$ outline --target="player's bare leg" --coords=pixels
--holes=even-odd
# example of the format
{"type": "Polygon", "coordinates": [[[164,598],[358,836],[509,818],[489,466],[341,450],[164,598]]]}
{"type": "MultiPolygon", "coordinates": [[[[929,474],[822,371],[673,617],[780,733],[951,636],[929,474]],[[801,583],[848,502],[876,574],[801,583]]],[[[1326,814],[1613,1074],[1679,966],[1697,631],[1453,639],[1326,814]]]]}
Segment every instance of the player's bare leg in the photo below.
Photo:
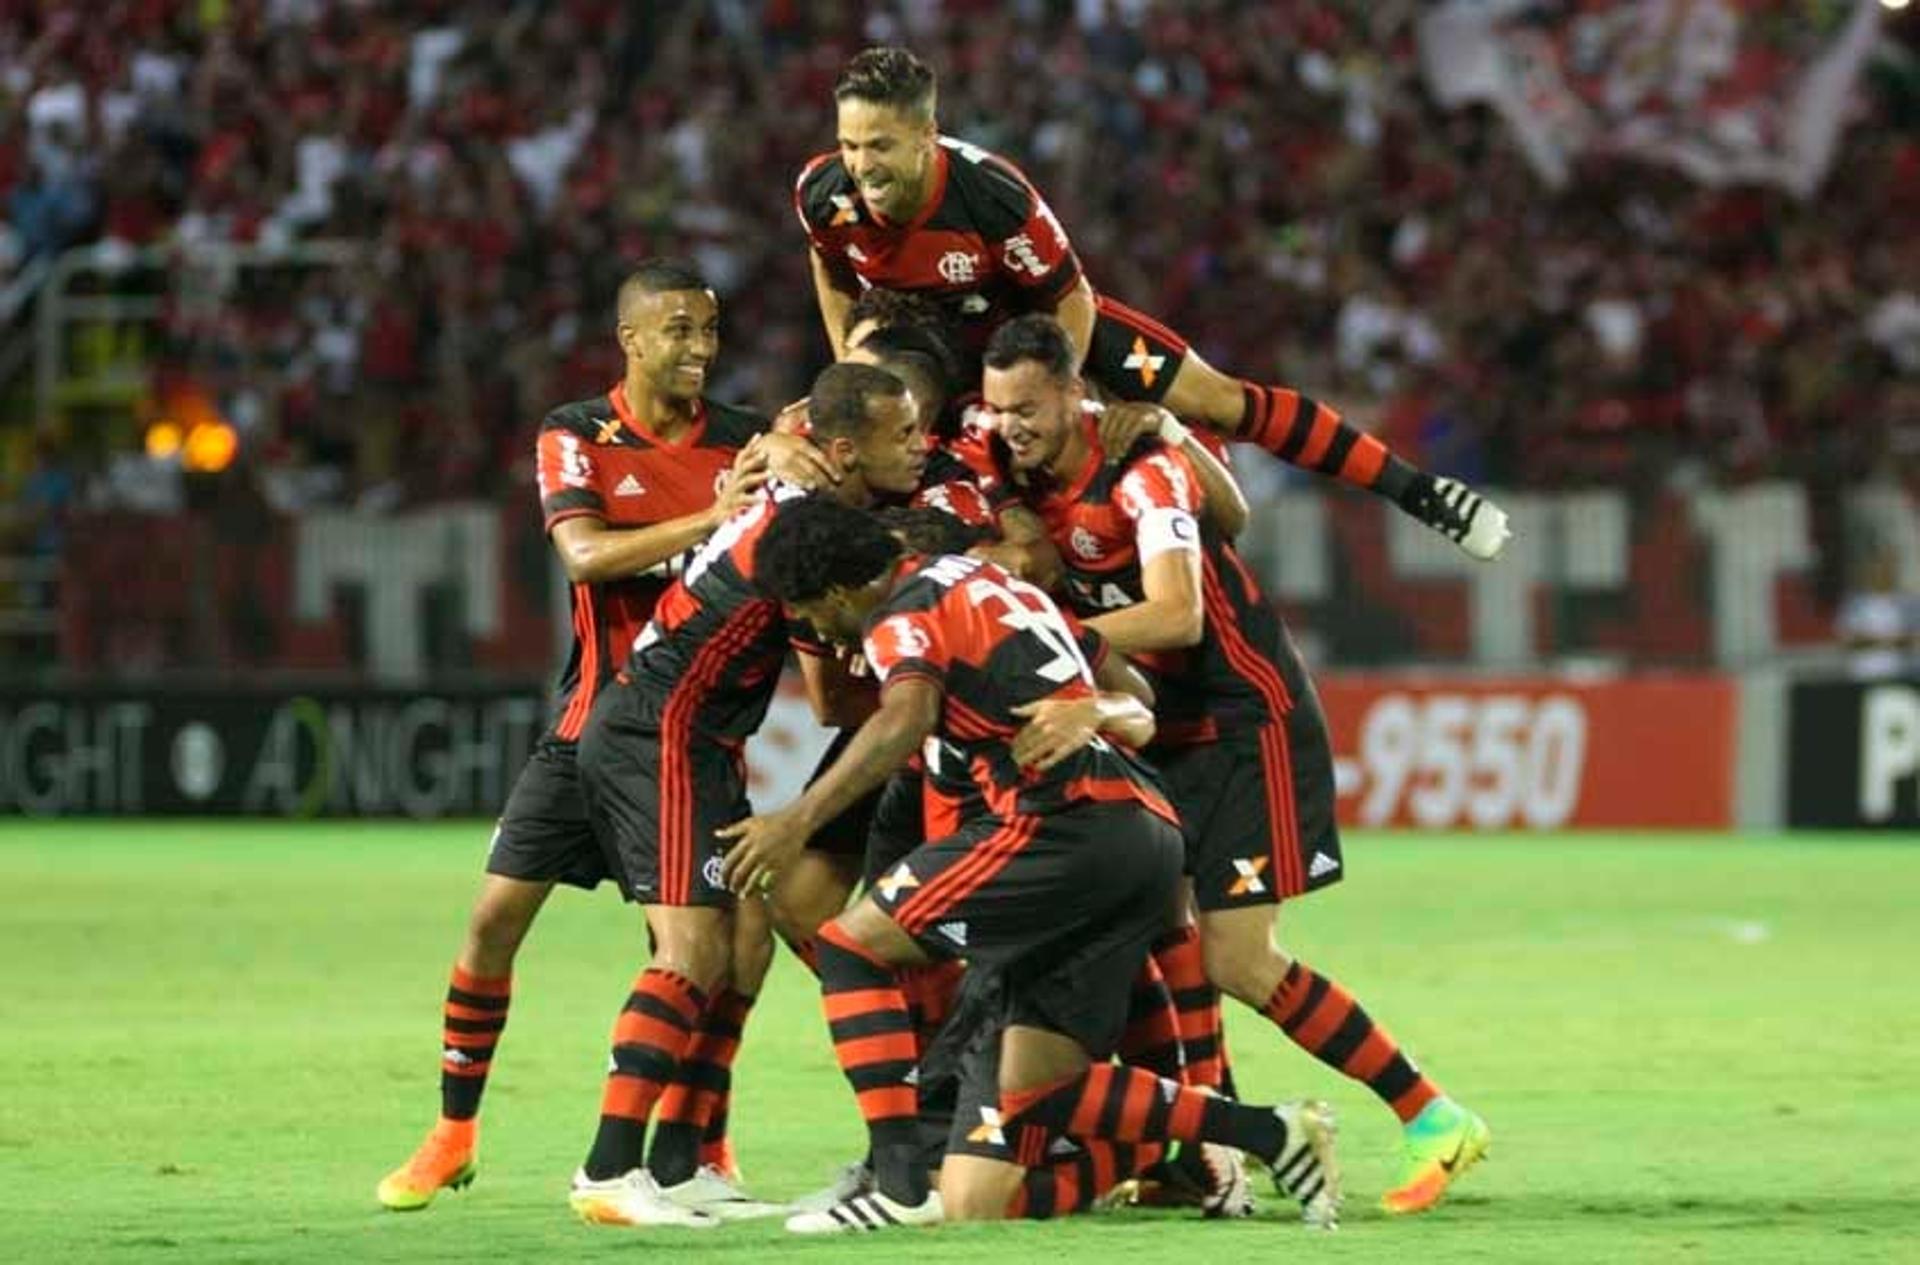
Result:
{"type": "Polygon", "coordinates": [[[1178,366],[1171,384],[1161,402],[1172,412],[1183,420],[1204,424],[1229,439],[1246,438],[1240,433],[1245,410],[1242,384],[1239,380],[1222,373],[1205,362],[1196,351],[1189,350],[1178,366]]]}
{"type": "Polygon", "coordinates": [[[1202,945],[1209,976],[1222,991],[1265,1015],[1299,1046],[1334,1069],[1367,1085],[1397,1114],[1405,1130],[1406,1161],[1397,1183],[1381,1200],[1392,1213],[1420,1212],[1437,1202],[1449,1185],[1485,1154],[1491,1137],[1483,1119],[1450,1099],[1406,1057],[1397,1044],[1338,983],[1291,958],[1273,943],[1278,905],[1259,905],[1201,913],[1202,945]]]}
{"type": "Polygon", "coordinates": [[[644,906],[646,922],[655,944],[653,961],[637,976],[614,1027],[610,1069],[604,1088],[598,1128],[592,1148],[572,1187],[571,1203],[580,1217],[596,1224],[706,1228],[719,1224],[716,1217],[666,1201],[644,1165],[646,1127],[660,1096],[686,1052],[711,992],[726,978],[732,949],[732,916],[729,910],[707,906],[654,905],[644,906]]]}
{"type": "Polygon", "coordinates": [[[845,911],[858,876],[856,859],[814,850],[804,850],[784,869],[765,903],[775,931],[805,961],[810,956],[813,938],[822,925],[845,911]]]}
{"type": "Polygon", "coordinates": [[[526,881],[488,873],[470,916],[467,932],[453,970],[444,1007],[441,1075],[442,1105],[439,1121],[407,1162],[381,1180],[376,1195],[382,1205],[397,1212],[424,1209],[441,1189],[460,1189],[472,1181],[476,1172],[478,1112],[490,1065],[507,1020],[513,964],[517,951],[555,885],[549,881],[526,881]]]}

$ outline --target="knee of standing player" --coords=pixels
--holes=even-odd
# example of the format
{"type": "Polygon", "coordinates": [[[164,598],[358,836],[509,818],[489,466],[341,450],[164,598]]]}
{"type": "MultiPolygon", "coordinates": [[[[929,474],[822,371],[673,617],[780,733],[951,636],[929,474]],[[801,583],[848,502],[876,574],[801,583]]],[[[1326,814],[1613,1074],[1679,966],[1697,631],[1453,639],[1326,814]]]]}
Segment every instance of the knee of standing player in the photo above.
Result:
{"type": "Polygon", "coordinates": [[[1204,966],[1209,982],[1222,992],[1253,1006],[1263,1005],[1286,968],[1286,960],[1270,942],[1271,924],[1243,917],[1201,920],[1201,947],[1204,966]]]}
{"type": "Polygon", "coordinates": [[[757,996],[769,970],[773,955],[773,947],[771,914],[765,902],[751,899],[741,901],[736,911],[732,938],[731,983],[734,990],[748,996],[757,996]]]}
{"type": "Polygon", "coordinates": [[[683,976],[703,991],[710,994],[727,980],[732,956],[732,940],[729,927],[723,921],[716,920],[695,931],[691,923],[659,939],[655,957],[656,964],[683,976]]]}
{"type": "Polygon", "coordinates": [[[475,955],[497,961],[501,959],[511,960],[530,927],[539,907],[538,903],[519,900],[489,892],[474,906],[468,929],[469,946],[475,955]]]}

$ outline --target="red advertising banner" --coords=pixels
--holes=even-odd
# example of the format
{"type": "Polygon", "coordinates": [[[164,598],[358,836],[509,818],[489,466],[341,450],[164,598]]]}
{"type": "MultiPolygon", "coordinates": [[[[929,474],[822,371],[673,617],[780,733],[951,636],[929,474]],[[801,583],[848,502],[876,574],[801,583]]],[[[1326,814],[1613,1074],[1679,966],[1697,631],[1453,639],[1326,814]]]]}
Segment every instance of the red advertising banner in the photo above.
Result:
{"type": "Polygon", "coordinates": [[[1730,679],[1708,676],[1655,676],[1577,683],[1541,677],[1463,680],[1328,674],[1318,683],[1333,735],[1341,823],[1348,826],[1499,830],[1574,827],[1727,828],[1733,824],[1738,690],[1730,679]]]}

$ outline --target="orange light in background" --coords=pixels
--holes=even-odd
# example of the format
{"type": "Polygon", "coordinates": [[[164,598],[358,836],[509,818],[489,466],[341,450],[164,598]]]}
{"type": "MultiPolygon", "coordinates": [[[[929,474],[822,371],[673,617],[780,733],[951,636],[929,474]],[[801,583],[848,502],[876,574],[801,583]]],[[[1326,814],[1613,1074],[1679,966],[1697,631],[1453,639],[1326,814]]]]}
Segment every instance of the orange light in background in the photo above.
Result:
{"type": "Polygon", "coordinates": [[[145,435],[145,449],[149,457],[155,460],[167,460],[177,455],[181,449],[183,437],[180,427],[169,421],[159,421],[149,427],[145,435]]]}
{"type": "Polygon", "coordinates": [[[237,455],[238,437],[233,428],[224,423],[215,421],[196,424],[187,435],[184,450],[184,465],[187,470],[200,473],[216,473],[228,467],[237,455]]]}

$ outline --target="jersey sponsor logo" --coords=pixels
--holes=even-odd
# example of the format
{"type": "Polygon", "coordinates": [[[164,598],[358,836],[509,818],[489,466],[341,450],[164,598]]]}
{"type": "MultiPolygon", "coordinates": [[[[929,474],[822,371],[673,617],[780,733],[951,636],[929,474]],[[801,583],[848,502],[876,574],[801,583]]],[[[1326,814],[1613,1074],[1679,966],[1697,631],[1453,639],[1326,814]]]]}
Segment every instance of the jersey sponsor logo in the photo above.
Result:
{"type": "Polygon", "coordinates": [[[1228,889],[1228,896],[1255,895],[1265,893],[1268,889],[1262,877],[1270,863],[1270,858],[1266,857],[1249,858],[1235,858],[1232,863],[1238,875],[1228,889]]]}
{"type": "Polygon", "coordinates": [[[911,871],[906,863],[902,862],[891,872],[875,885],[887,900],[896,900],[901,891],[920,886],[920,881],[911,871]]]}
{"type": "Polygon", "coordinates": [[[703,863],[701,872],[703,881],[709,888],[718,889],[723,886],[723,878],[722,861],[719,856],[711,856],[703,863]]]}
{"type": "Polygon", "coordinates": [[[1070,575],[1066,579],[1068,590],[1075,604],[1081,607],[1106,611],[1123,609],[1136,603],[1136,599],[1119,585],[1110,581],[1098,582],[1070,575]]]}
{"type": "Polygon", "coordinates": [[[1036,279],[1044,278],[1049,270],[1036,252],[1032,239],[1028,234],[1022,233],[1007,240],[1002,247],[1006,265],[1012,271],[1026,273],[1036,279]]]}
{"type": "Polygon", "coordinates": [[[835,209],[829,221],[830,228],[858,222],[859,216],[858,208],[852,196],[843,194],[830,195],[830,200],[835,209]]]}
{"type": "Polygon", "coordinates": [[[1153,354],[1143,337],[1135,336],[1130,353],[1122,362],[1125,369],[1135,371],[1144,387],[1152,387],[1165,363],[1165,356],[1153,354]]]}
{"type": "Polygon", "coordinates": [[[600,422],[594,438],[594,443],[604,445],[614,442],[621,430],[621,423],[619,417],[612,417],[600,422]]]}
{"type": "Polygon", "coordinates": [[[647,490],[633,473],[627,473],[614,488],[614,494],[618,497],[633,497],[645,495],[647,490]]]}
{"type": "Polygon", "coordinates": [[[962,251],[950,251],[942,255],[937,265],[937,269],[942,277],[951,284],[970,284],[977,279],[979,259],[974,253],[962,251]]]}
{"type": "Polygon", "coordinates": [[[1097,561],[1103,556],[1104,550],[1098,538],[1083,526],[1075,526],[1069,537],[1069,547],[1077,557],[1091,561],[1097,561]]]}
{"type": "Polygon", "coordinates": [[[1340,862],[1324,852],[1316,851],[1313,856],[1308,872],[1310,878],[1320,878],[1340,870],[1340,862]]]}

